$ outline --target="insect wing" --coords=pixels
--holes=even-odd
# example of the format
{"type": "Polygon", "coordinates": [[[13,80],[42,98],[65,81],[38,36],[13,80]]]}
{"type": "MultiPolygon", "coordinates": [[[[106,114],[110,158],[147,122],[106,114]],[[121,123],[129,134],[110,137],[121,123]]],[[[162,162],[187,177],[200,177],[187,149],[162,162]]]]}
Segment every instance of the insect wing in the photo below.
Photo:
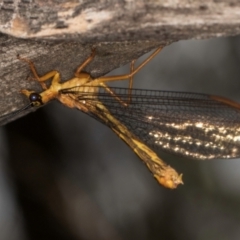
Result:
{"type": "MultiPolygon", "coordinates": [[[[130,132],[131,132],[147,145],[151,147],[156,147],[168,152],[195,159],[235,158],[240,156],[240,110],[229,105],[213,99],[210,95],[193,93],[175,92],[134,89],[131,90],[131,101],[128,106],[124,106],[117,98],[110,94],[103,88],[99,88],[95,98],[87,93],[78,93],[78,97],[79,101],[84,100],[93,105],[100,101],[116,119],[126,126],[130,132]]],[[[128,89],[124,88],[111,88],[114,92],[123,102],[127,102],[129,96],[128,89]]],[[[89,114],[102,122],[98,115],[102,114],[100,110],[97,112],[89,114]]],[[[112,127],[110,122],[104,123],[112,127]]]]}
{"type": "Polygon", "coordinates": [[[25,111],[31,108],[32,108],[32,104],[30,103],[26,105],[20,109],[17,110],[10,113],[4,114],[0,116],[0,126],[2,126],[13,120],[18,117],[22,114],[24,114],[25,111]]]}

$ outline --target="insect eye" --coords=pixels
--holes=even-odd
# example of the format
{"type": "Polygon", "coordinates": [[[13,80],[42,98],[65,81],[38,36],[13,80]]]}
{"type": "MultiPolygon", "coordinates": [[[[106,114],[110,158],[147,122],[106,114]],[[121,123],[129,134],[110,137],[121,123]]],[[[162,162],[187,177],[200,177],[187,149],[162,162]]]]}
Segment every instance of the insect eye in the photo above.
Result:
{"type": "Polygon", "coordinates": [[[40,94],[36,93],[32,93],[29,95],[29,99],[32,105],[32,106],[36,107],[42,105],[43,105],[42,100],[42,98],[40,94]]]}

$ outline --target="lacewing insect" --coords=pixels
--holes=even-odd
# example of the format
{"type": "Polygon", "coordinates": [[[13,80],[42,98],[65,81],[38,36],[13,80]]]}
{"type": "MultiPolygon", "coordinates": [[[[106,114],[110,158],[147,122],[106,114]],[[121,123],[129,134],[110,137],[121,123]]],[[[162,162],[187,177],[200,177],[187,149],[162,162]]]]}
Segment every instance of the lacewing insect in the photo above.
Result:
{"type": "Polygon", "coordinates": [[[75,77],[65,82],[60,83],[60,74],[57,70],[49,72],[43,76],[39,77],[33,63],[27,59],[18,57],[19,59],[28,63],[33,74],[36,79],[42,86],[44,92],[38,93],[33,91],[23,90],[21,92],[28,97],[32,107],[38,107],[48,102],[53,99],[57,99],[65,105],[71,108],[76,108],[95,118],[109,127],[124,141],[128,144],[146,165],[159,183],[168,188],[175,188],[182,183],[182,174],[179,175],[173,168],[168,165],[161,159],[157,155],[151,148],[156,147],[163,150],[177,155],[200,160],[223,158],[235,158],[240,156],[240,104],[218,96],[194,93],[174,92],[151,90],[132,89],[133,76],[156,55],[163,49],[159,48],[136,68],[134,68],[135,60],[131,64],[131,73],[124,75],[99,77],[93,80],[90,75],[82,72],[83,68],[91,62],[96,54],[94,49],[91,55],[79,66],[75,73],[75,77]],[[129,80],[129,88],[110,88],[106,83],[119,80],[129,80]],[[44,82],[52,78],[51,86],[47,88],[44,82]]]}

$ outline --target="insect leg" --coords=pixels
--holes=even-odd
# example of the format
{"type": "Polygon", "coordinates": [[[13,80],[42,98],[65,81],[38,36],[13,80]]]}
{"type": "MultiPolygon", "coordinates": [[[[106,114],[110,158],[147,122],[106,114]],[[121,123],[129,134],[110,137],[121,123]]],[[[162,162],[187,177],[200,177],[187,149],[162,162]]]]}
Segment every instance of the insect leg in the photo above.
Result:
{"type": "MultiPolygon", "coordinates": [[[[133,85],[133,75],[132,75],[129,80],[128,95],[128,99],[127,104],[128,106],[131,102],[132,87],[133,85]]],[[[130,72],[133,73],[134,69],[134,67],[136,60],[133,60],[130,65],[130,72]]]]}
{"type": "Polygon", "coordinates": [[[136,61],[137,60],[133,60],[130,65],[130,74],[113,76],[101,77],[93,80],[92,83],[94,85],[99,85],[105,88],[106,91],[110,94],[118,101],[124,106],[128,106],[130,104],[131,100],[131,95],[133,82],[133,78],[136,73],[151,60],[162,50],[162,47],[160,47],[155,51],[143,62],[135,69],[134,70],[134,65],[136,61]],[[111,88],[107,86],[104,82],[116,81],[118,80],[129,80],[128,94],[128,98],[126,102],[121,99],[121,98],[117,96],[111,88]]]}
{"type": "Polygon", "coordinates": [[[113,97],[122,105],[127,107],[129,104],[128,102],[125,102],[118,96],[117,95],[111,88],[104,83],[100,83],[100,86],[103,87],[106,91],[107,92],[113,97]]]}
{"type": "Polygon", "coordinates": [[[119,97],[111,88],[104,83],[100,83],[100,86],[104,88],[106,91],[107,92],[113,97],[122,105],[126,107],[130,104],[131,100],[131,96],[132,84],[132,79],[130,79],[128,91],[128,98],[126,102],[119,97]]]}
{"type": "Polygon", "coordinates": [[[94,49],[93,47],[91,55],[78,67],[75,73],[76,78],[77,77],[81,77],[81,72],[85,66],[86,67],[94,58],[96,53],[95,47],[94,49]]]}
{"type": "Polygon", "coordinates": [[[97,78],[92,81],[92,86],[97,86],[102,82],[106,82],[122,80],[130,80],[131,82],[131,78],[138,72],[150,61],[162,50],[162,47],[160,47],[156,50],[145,60],[135,69],[132,66],[131,69],[134,69],[131,73],[123,75],[110,76],[102,77],[97,78]]]}
{"type": "MultiPolygon", "coordinates": [[[[118,96],[117,95],[111,88],[104,83],[103,82],[99,84],[104,88],[104,89],[118,101],[119,101],[119,103],[126,107],[130,104],[131,100],[131,93],[133,82],[133,75],[129,80],[128,94],[129,96],[127,101],[126,102],[124,101],[118,96]]],[[[134,65],[136,60],[133,60],[130,65],[130,70],[132,73],[134,69],[134,65]]]]}
{"type": "Polygon", "coordinates": [[[55,71],[51,71],[44,75],[45,76],[40,77],[37,72],[34,64],[32,61],[26,58],[23,58],[18,55],[17,57],[18,59],[27,63],[28,63],[31,70],[34,76],[37,80],[41,84],[42,88],[46,90],[47,88],[45,83],[42,83],[45,81],[53,77],[53,82],[59,82],[60,80],[60,76],[59,72],[54,70],[55,71]]]}

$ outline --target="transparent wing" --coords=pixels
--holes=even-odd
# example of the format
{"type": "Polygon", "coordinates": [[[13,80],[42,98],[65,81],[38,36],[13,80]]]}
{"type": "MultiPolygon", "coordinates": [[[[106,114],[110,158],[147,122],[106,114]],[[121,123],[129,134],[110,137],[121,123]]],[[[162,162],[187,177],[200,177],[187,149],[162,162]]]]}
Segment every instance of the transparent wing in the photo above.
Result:
{"type": "MultiPolygon", "coordinates": [[[[64,89],[62,93],[70,93],[75,95],[79,101],[88,101],[88,104],[96,105],[100,101],[108,110],[112,115],[122,123],[136,136],[147,145],[151,147],[156,147],[168,152],[195,159],[235,158],[240,156],[240,110],[236,107],[231,106],[220,101],[215,100],[209,95],[193,93],[173,92],[149,90],[132,89],[131,98],[131,102],[127,107],[120,103],[117,98],[107,92],[104,88],[100,88],[94,97],[88,93],[79,92],[78,88],[64,89]]],[[[111,88],[122,101],[128,102],[128,89],[122,88],[111,88]]],[[[96,113],[90,113],[90,115],[102,121],[99,117],[101,110],[96,113]]],[[[111,126],[111,122],[103,122],[107,125],[111,126]]]]}
{"type": "Polygon", "coordinates": [[[14,111],[10,113],[4,114],[0,116],[0,126],[2,126],[13,120],[21,115],[23,115],[25,111],[31,108],[32,108],[32,104],[30,103],[26,105],[20,109],[14,111]]]}

